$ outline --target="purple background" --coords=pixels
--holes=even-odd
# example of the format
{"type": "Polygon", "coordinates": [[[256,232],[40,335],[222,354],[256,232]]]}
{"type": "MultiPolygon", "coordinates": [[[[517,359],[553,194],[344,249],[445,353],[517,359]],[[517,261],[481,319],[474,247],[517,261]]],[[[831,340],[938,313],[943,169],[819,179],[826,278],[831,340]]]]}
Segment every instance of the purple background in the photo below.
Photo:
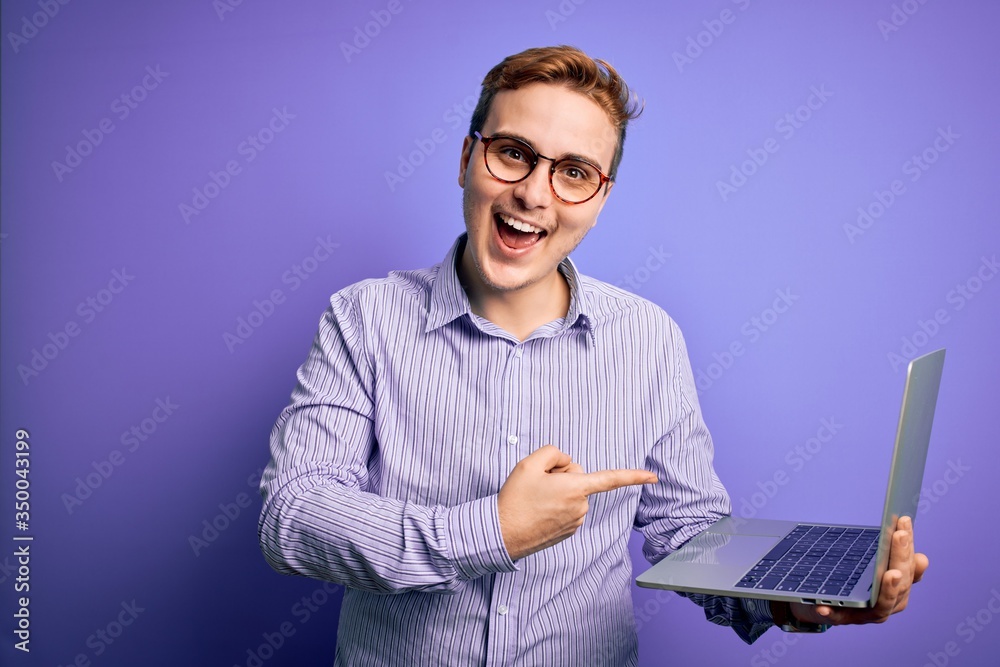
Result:
{"type": "MultiPolygon", "coordinates": [[[[0,551],[2,662],[11,665],[70,665],[80,653],[94,665],[247,665],[270,632],[295,629],[264,665],[331,664],[340,599],[311,580],[282,577],[268,569],[255,543],[259,502],[252,476],[266,463],[268,430],[286,402],[330,293],[356,280],[438,262],[462,227],[457,171],[460,146],[483,74],[504,56],[533,45],[571,43],[613,63],[646,101],[645,114],[631,126],[617,186],[599,224],[573,257],[582,271],[633,289],[666,308],[684,329],[717,448],[717,468],[740,515],[877,523],[904,374],[887,355],[949,347],[917,529],[918,544],[933,564],[907,611],[883,626],[844,629],[803,640],[771,630],[753,647],[705,621],[699,608],[671,594],[635,590],[642,664],[769,665],[863,663],[985,665],[1000,651],[1000,579],[996,564],[997,391],[1000,282],[986,263],[997,254],[998,55],[996,2],[945,1],[622,3],[594,0],[480,4],[411,1],[338,3],[246,1],[221,13],[210,0],[163,3],[10,0],[2,5],[2,390],[0,535],[14,536],[14,431],[31,432],[31,654],[13,651],[13,541],[0,551]],[[717,186],[771,138],[779,150],[725,198],[717,186]],[[187,223],[180,211],[232,159],[240,171],[187,223]],[[905,190],[860,235],[844,232],[896,179],[905,190]],[[275,289],[284,298],[244,342],[224,341],[275,289]],[[20,369],[72,322],[80,327],[39,373],[22,378],[20,369]],[[121,463],[83,502],[66,507],[67,497],[118,449],[121,463]],[[250,162],[240,143],[268,126],[276,108],[292,115],[259,154],[250,162]],[[144,611],[109,645],[96,636],[132,601],[144,611]],[[816,434],[825,418],[840,425],[808,461],[794,452],[816,434]],[[148,83],[126,118],[119,97],[142,85],[147,68],[167,73],[148,83]],[[374,17],[390,20],[353,53],[343,50],[374,17]],[[80,141],[88,154],[68,173],[53,170],[80,141]],[[121,436],[144,421],[151,434],[132,452],[121,436]],[[196,551],[191,542],[213,520],[225,527],[196,551]],[[178,405],[163,423],[150,422],[158,399],[178,405]],[[318,236],[338,246],[324,261],[312,261],[318,236]],[[913,181],[911,157],[925,152],[934,162],[913,181]],[[135,277],[118,293],[102,292],[121,270],[135,277]],[[791,306],[774,320],[776,289],[792,294],[791,306]],[[115,127],[94,147],[86,142],[104,118],[115,127]],[[805,120],[792,132],[778,120],[798,111],[805,120]],[[307,620],[299,601],[313,593],[318,604],[307,620]],[[830,93],[808,110],[811,87],[830,93]],[[291,277],[296,264],[312,270],[302,282],[291,277]],[[100,313],[86,306],[87,298],[106,300],[100,313]],[[940,309],[944,323],[920,330],[940,309]],[[741,343],[742,355],[725,358],[732,343],[741,343]]],[[[646,566],[633,539],[634,565],[646,566]]]]}

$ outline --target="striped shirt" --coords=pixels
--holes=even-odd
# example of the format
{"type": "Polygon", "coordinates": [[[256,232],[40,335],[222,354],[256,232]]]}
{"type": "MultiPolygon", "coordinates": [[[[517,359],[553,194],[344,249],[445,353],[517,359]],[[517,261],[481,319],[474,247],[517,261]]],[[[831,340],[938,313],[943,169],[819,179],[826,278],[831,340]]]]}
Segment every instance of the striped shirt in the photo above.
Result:
{"type": "MultiPolygon", "coordinates": [[[[274,569],[346,585],[337,638],[336,665],[609,665],[636,665],[637,642],[630,587],[633,573],[627,543],[631,528],[643,532],[645,556],[654,563],[730,511],[730,501],[712,466],[713,445],[701,414],[685,345],[678,327],[661,308],[644,299],[578,273],[569,258],[558,267],[572,291],[568,315],[538,328],[523,342],[472,311],[455,269],[466,238],[462,235],[442,263],[425,270],[394,272],[384,279],[362,281],[333,295],[305,363],[299,369],[290,405],[282,411],[271,434],[271,460],[260,483],[264,502],[258,530],[262,551],[274,569]],[[592,496],[584,524],[570,539],[513,562],[502,541],[496,494],[516,463],[546,443],[556,445],[587,471],[642,467],[658,474],[659,484],[626,487],[592,496]]],[[[691,594],[712,622],[732,626],[744,641],[753,641],[771,625],[766,603],[691,594]]]]}

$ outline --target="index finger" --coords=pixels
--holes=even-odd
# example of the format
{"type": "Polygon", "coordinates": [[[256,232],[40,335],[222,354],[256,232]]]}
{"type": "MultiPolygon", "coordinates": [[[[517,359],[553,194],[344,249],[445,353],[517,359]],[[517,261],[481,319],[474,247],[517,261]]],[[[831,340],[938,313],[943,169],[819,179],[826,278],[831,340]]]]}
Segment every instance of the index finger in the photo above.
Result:
{"type": "Polygon", "coordinates": [[[657,483],[658,479],[652,472],[636,469],[616,469],[614,470],[604,470],[583,474],[586,481],[584,492],[588,496],[597,493],[613,490],[625,486],[657,483]]]}

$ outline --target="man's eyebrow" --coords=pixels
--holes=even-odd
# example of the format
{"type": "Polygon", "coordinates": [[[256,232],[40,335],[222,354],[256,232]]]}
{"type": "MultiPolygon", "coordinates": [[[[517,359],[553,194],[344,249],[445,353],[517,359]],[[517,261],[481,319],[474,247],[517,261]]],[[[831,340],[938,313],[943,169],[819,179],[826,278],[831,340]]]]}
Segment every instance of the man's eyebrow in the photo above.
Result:
{"type": "MultiPolygon", "coordinates": [[[[603,172],[604,168],[596,158],[578,153],[567,153],[556,157],[555,160],[572,159],[583,161],[593,165],[603,172]]],[[[527,138],[515,132],[502,130],[497,129],[492,136],[504,136],[516,139],[528,145],[537,154],[538,152],[533,142],[527,138]]]]}

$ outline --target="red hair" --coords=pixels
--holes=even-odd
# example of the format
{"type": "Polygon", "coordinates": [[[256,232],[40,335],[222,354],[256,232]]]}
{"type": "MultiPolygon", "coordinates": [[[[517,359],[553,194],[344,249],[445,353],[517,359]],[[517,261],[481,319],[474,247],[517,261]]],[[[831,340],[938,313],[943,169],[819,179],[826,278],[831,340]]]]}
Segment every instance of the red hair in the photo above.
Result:
{"type": "Polygon", "coordinates": [[[614,68],[606,61],[592,58],[578,48],[565,46],[531,48],[508,57],[491,69],[483,80],[481,94],[470,123],[469,135],[482,131],[496,93],[502,90],[512,90],[537,82],[563,85],[592,99],[606,112],[619,136],[608,176],[614,180],[622,155],[628,121],[641,115],[643,105],[614,68]]]}

